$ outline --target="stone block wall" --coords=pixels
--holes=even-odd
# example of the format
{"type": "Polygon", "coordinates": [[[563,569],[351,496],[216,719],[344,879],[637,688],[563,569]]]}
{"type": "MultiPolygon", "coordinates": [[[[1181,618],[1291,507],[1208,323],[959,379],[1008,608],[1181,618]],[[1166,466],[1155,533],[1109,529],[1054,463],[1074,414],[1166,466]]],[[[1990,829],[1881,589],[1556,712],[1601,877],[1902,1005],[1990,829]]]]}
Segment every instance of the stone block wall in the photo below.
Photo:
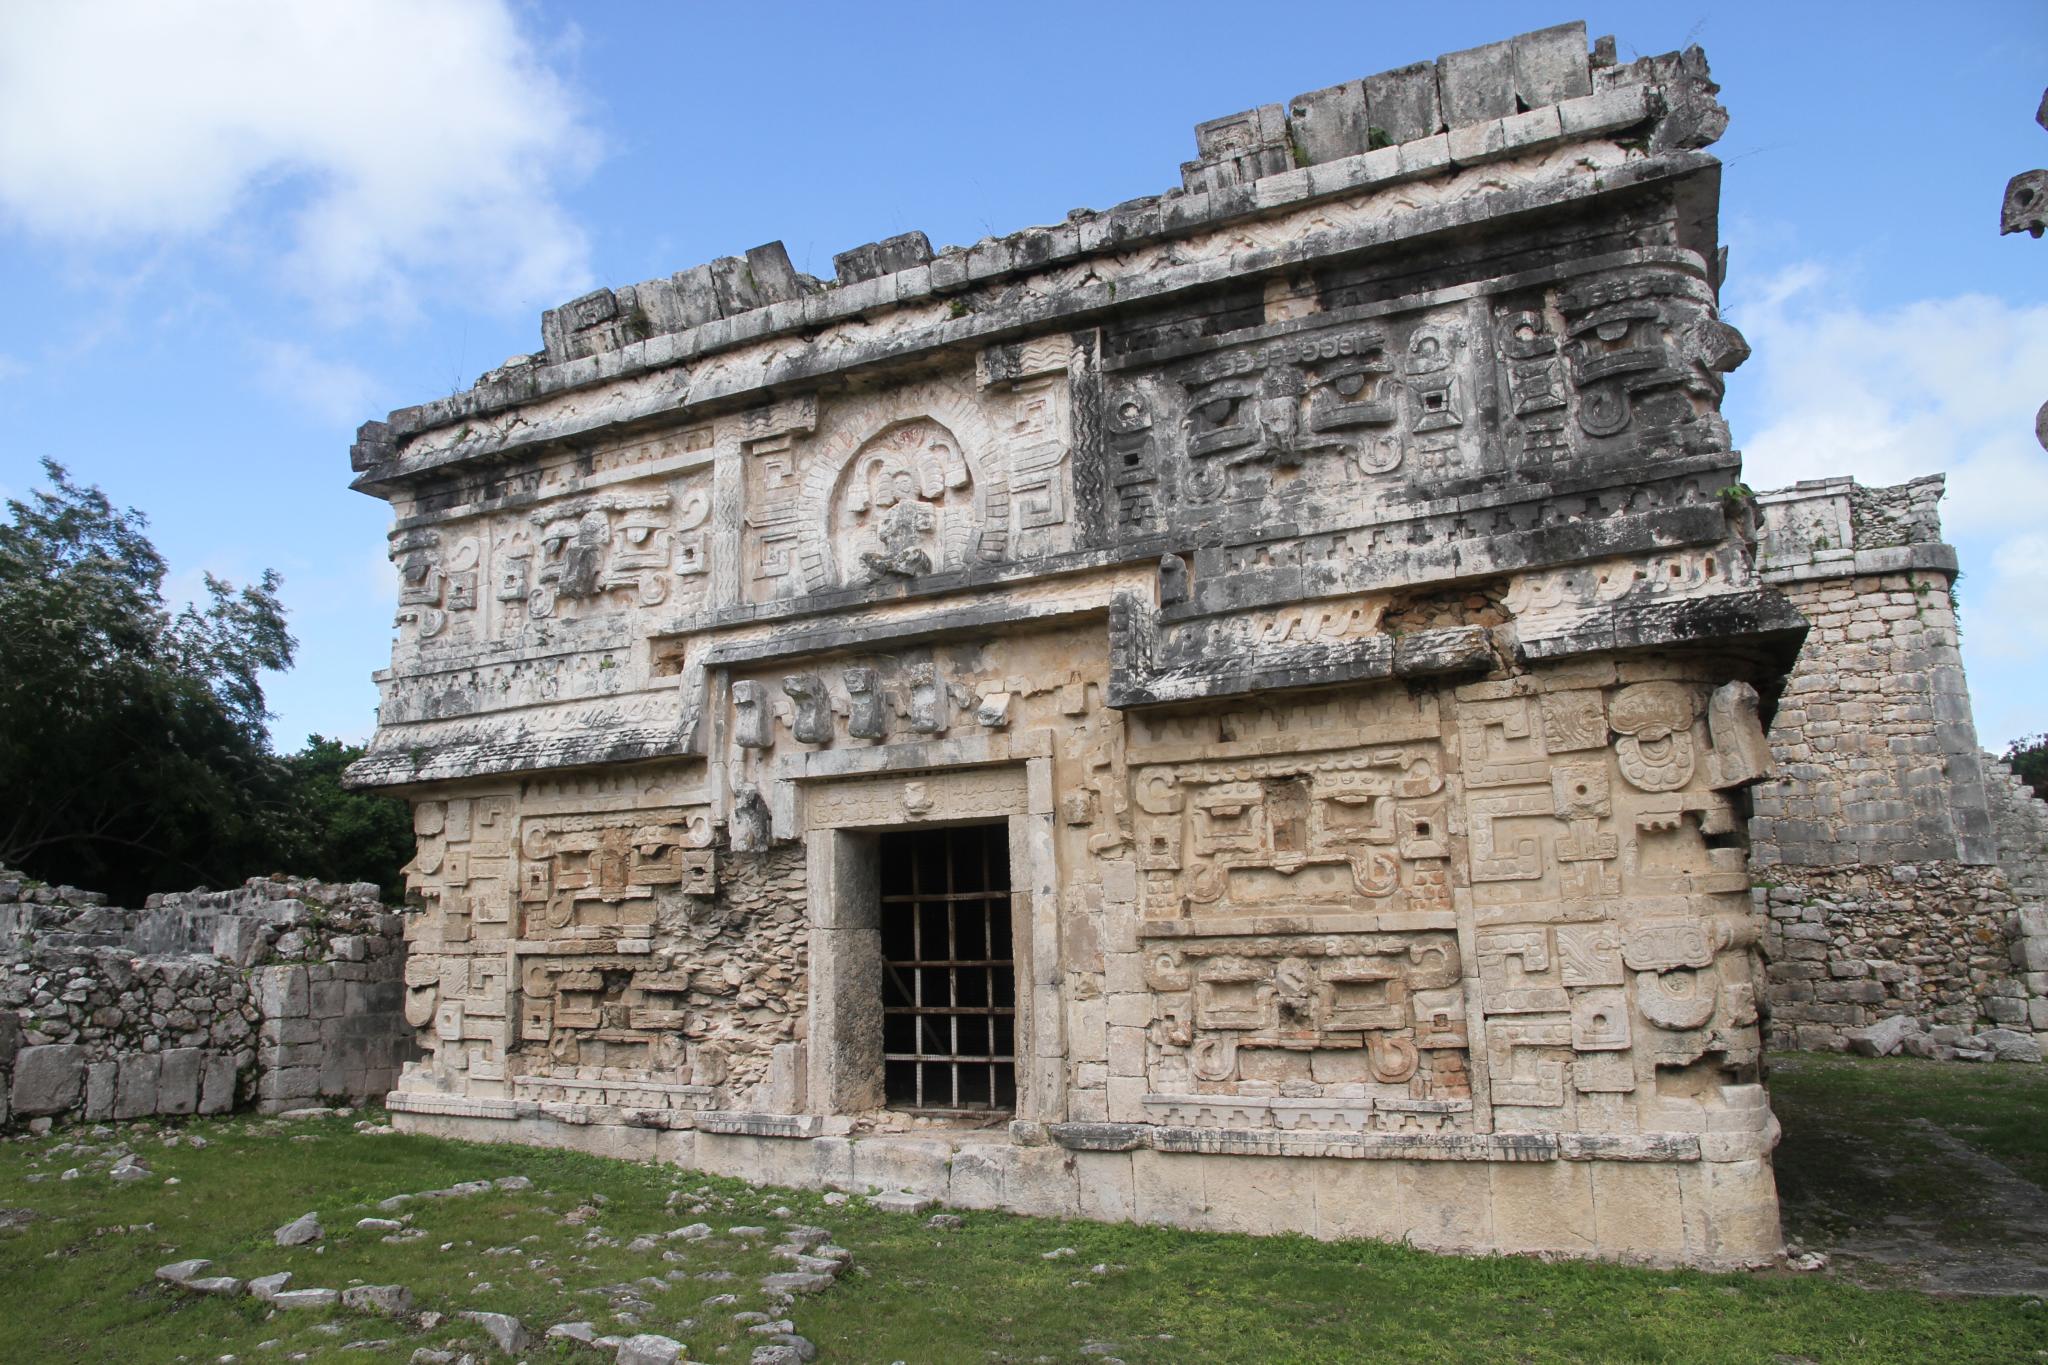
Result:
{"type": "Polygon", "coordinates": [[[325,1099],[361,1102],[387,1093],[414,1046],[403,1016],[403,920],[377,901],[377,887],[260,878],[237,890],[152,896],[142,911],[109,907],[98,893],[33,884],[19,874],[0,871],[0,1127],[75,1118],[87,1121],[228,1111],[249,1102],[268,1113],[325,1099]]]}
{"type": "MultiPolygon", "coordinates": [[[[1950,1047],[1998,1030],[2015,1031],[2037,1048],[2031,1035],[2048,1029],[2048,993],[2033,989],[2025,968],[2028,933],[2045,914],[2039,907],[2023,908],[1998,869],[1937,862],[1802,870],[1795,879],[1758,888],[1755,897],[1770,919],[1763,938],[1770,1005],[1769,1045],[1778,1049],[1843,1050],[1858,1032],[1901,1015],[1925,1030],[1951,1029],[1950,1047]]],[[[1986,1052],[2017,1041],[1993,1037],[1981,1045],[1986,1052]]]]}
{"type": "MultiPolygon", "coordinates": [[[[1954,550],[1940,541],[1941,476],[1867,489],[1848,479],[1812,481],[1758,496],[1764,515],[1758,569],[1806,615],[1811,627],[1769,732],[1778,775],[1753,793],[1752,852],[1764,911],[1769,1045],[1842,1051],[1888,1020],[1909,1021],[1930,1055],[2037,1056],[2048,1035],[2048,974],[2048,940],[2035,947],[2029,927],[2048,922],[2035,902],[2048,892],[2048,808],[1976,744],[1952,588],[1958,571],[1954,550]]],[[[1905,1043],[1888,1032],[1885,1051],[1905,1043]]]]}

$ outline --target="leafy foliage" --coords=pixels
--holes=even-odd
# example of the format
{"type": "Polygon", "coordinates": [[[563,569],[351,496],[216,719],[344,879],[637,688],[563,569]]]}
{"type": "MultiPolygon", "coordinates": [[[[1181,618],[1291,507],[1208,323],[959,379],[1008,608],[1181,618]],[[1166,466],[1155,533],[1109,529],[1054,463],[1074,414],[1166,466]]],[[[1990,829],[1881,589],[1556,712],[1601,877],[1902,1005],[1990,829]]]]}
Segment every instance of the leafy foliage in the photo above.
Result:
{"type": "Polygon", "coordinates": [[[2048,733],[2041,733],[2030,737],[2022,737],[2011,742],[2002,758],[2039,798],[2048,799],[2048,733]]]}
{"type": "Polygon", "coordinates": [[[302,749],[279,760],[283,772],[282,799],[275,808],[275,823],[269,846],[280,870],[331,882],[372,881],[383,887],[386,901],[403,899],[403,867],[415,850],[410,810],[404,801],[345,789],[340,778],[347,766],[363,756],[364,748],[313,734],[302,749]]]}
{"type": "MultiPolygon", "coordinates": [[[[262,673],[289,668],[295,654],[274,571],[242,588],[207,575],[205,601],[173,612],[162,594],[167,565],[150,540],[142,514],[117,509],[99,488],[75,484],[61,465],[44,461],[49,487],[7,504],[9,520],[0,526],[0,789],[14,798],[0,806],[0,864],[18,866],[45,880],[94,887],[132,905],[150,890],[235,882],[294,857],[339,857],[341,847],[313,821],[367,819],[352,802],[367,801],[317,787],[336,759],[318,739],[306,754],[281,760],[269,750],[262,673]],[[315,779],[316,791],[297,791],[300,777],[315,779]]],[[[356,851],[366,858],[386,844],[367,838],[356,851]]]]}

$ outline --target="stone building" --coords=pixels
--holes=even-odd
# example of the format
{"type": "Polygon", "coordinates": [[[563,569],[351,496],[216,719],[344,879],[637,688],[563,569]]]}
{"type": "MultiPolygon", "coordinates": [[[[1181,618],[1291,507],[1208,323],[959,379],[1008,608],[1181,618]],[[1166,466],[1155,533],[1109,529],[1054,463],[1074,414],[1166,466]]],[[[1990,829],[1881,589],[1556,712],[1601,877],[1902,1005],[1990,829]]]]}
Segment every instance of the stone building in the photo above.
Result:
{"type": "Polygon", "coordinates": [[[1754,792],[1751,831],[1759,901],[1768,910],[1769,1044],[1775,1048],[1842,1049],[1874,1025],[1910,1020],[1910,1034],[1891,1028],[1884,1044],[1928,1056],[1979,1055],[2038,1061],[2048,1031],[2048,831],[2048,809],[2004,765],[1979,750],[1962,662],[1953,592],[1958,567],[1955,549],[1942,541],[1938,506],[1945,481],[1938,475],[1890,488],[1868,488],[1842,477],[1761,494],[1760,574],[1798,607],[1812,625],[1769,730],[1780,771],[1754,792]]]}
{"type": "Polygon", "coordinates": [[[1769,764],[1759,714],[1795,651],[1803,623],[1754,572],[1749,509],[1719,397],[1748,348],[1717,316],[1718,90],[1698,50],[1624,64],[1567,24],[1207,122],[1173,192],[935,254],[917,232],[843,252],[828,283],[795,272],[779,243],[548,311],[540,351],[359,433],[355,487],[392,503],[401,613],[375,740],[352,780],[409,796],[419,832],[406,1004],[428,1051],[388,1101],[402,1128],[644,1156],[767,1181],[899,1192],[1029,1212],[1700,1264],[1758,1263],[1779,1251],[1743,794],[1769,764]]]}

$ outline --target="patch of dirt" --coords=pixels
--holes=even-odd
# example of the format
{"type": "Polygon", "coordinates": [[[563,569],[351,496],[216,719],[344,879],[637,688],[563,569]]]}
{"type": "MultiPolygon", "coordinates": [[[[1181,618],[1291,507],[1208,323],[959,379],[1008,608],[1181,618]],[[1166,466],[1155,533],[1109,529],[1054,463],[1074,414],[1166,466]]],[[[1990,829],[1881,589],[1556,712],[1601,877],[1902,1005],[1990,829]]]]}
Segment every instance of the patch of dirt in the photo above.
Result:
{"type": "Polygon", "coordinates": [[[1943,1155],[1954,1169],[1954,1199],[1940,1219],[1893,1211],[1875,1225],[1808,1242],[1815,1249],[1826,1251],[1843,1277],[1875,1287],[1914,1287],[1930,1293],[1957,1295],[2048,1295],[2048,1192],[1936,1124],[1918,1117],[1903,1121],[1943,1155]]]}

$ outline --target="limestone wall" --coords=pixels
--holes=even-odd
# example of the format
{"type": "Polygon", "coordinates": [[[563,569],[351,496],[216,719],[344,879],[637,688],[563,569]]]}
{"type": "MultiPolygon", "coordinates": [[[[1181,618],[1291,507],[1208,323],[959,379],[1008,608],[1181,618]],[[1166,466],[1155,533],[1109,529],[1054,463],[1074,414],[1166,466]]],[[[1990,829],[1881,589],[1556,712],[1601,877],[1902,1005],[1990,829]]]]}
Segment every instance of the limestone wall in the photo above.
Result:
{"type": "Polygon", "coordinates": [[[1432,1244],[1731,1265],[1777,1252],[1742,795],[1768,772],[1759,712],[1804,625],[1755,574],[1749,508],[1719,396],[1748,347],[1716,314],[1719,103],[1697,50],[1623,65],[1568,24],[1205,122],[1174,191],[938,253],[917,233],[841,252],[830,284],[796,274],[779,244],[570,302],[543,317],[542,346],[456,395],[366,423],[351,454],[358,488],[390,501],[400,601],[377,733],[351,780],[404,792],[416,812],[406,1009],[425,1050],[389,1099],[401,1127],[668,1157],[777,1180],[919,1189],[965,1203],[1264,1230],[1368,1231],[1432,1244]],[[885,948],[888,835],[969,824],[1007,853],[1010,942],[982,946],[1015,987],[1000,1046],[1015,1092],[970,1114],[889,1091],[891,1021],[885,948]]]}
{"type": "Polygon", "coordinates": [[[238,891],[155,895],[141,912],[111,908],[95,893],[31,884],[17,874],[0,872],[0,1074],[7,1096],[0,1122],[23,1123],[69,1117],[93,1121],[163,1114],[220,1113],[246,1103],[271,1112],[329,1099],[359,1102],[381,1098],[414,1048],[402,1014],[400,917],[378,904],[376,887],[257,879],[238,891]]]}
{"type": "MultiPolygon", "coordinates": [[[[1866,488],[1847,479],[1813,481],[1759,496],[1764,519],[1759,568],[1812,624],[1770,729],[1778,775],[1752,792],[1754,854],[1771,923],[1766,934],[1768,1037],[1772,1047],[1841,1050],[1887,1020],[1910,1021],[1928,1055],[1982,1055],[2036,1060],[2048,1034],[2048,978],[2028,964],[2040,956],[2029,931],[2048,883],[2048,809],[1978,748],[1961,660],[1954,598],[1955,554],[1940,538],[1940,476],[1888,488],[1866,488]]],[[[1887,1050],[1906,1045],[1888,1031],[1887,1050]]]]}

